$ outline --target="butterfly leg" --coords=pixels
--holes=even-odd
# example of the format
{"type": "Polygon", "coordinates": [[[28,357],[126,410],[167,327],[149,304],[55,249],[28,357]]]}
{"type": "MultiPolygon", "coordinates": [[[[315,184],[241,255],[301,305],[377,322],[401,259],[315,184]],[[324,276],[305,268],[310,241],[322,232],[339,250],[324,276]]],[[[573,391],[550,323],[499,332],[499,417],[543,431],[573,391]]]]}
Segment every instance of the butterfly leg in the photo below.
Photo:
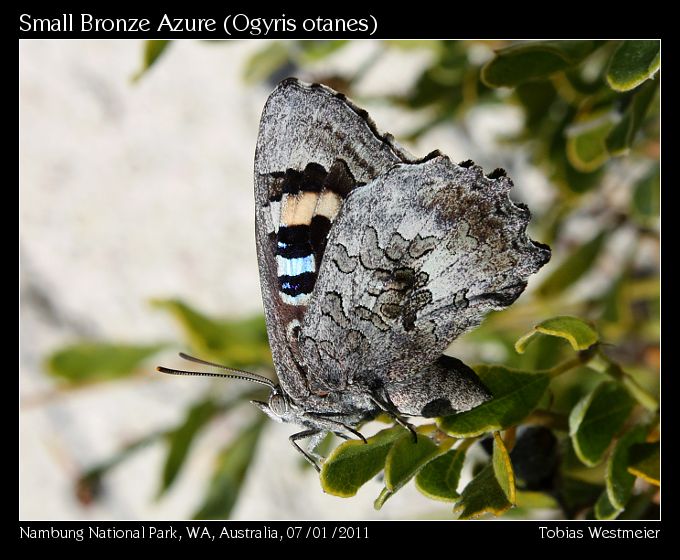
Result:
{"type": "Polygon", "coordinates": [[[317,452],[317,449],[324,439],[328,433],[327,431],[323,430],[319,430],[317,433],[312,435],[307,446],[308,453],[315,458],[319,462],[321,462],[326,458],[317,452]]]}
{"type": "MultiPolygon", "coordinates": [[[[345,430],[353,434],[364,443],[368,443],[366,439],[360,432],[341,422],[333,422],[340,426],[345,430]]],[[[334,431],[335,434],[346,440],[352,439],[347,436],[347,435],[340,432],[334,431]]]]}
{"type": "Polygon", "coordinates": [[[305,417],[309,420],[311,425],[315,425],[319,429],[332,432],[344,439],[351,439],[344,435],[340,435],[344,432],[349,432],[365,443],[367,443],[366,438],[359,432],[350,426],[338,420],[331,419],[327,415],[314,413],[306,413],[305,417]]]}
{"type": "Polygon", "coordinates": [[[411,432],[414,443],[417,443],[417,433],[413,425],[407,422],[400,414],[394,405],[390,402],[388,397],[383,398],[375,392],[371,392],[368,396],[381,410],[387,414],[397,423],[411,432]]]}
{"type": "Polygon", "coordinates": [[[314,450],[318,445],[325,434],[322,430],[316,429],[308,429],[290,436],[289,440],[295,449],[304,456],[305,459],[315,468],[317,472],[320,472],[320,468],[318,462],[322,459],[318,454],[314,453],[314,450]],[[303,439],[311,436],[312,439],[309,446],[310,452],[303,450],[297,443],[298,440],[303,439]]]}

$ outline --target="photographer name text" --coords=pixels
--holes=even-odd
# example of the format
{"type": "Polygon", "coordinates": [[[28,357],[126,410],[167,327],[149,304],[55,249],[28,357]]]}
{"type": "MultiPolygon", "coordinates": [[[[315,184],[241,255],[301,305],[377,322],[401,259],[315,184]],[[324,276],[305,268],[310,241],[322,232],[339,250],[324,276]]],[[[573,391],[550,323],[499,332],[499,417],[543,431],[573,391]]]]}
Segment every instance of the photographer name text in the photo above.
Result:
{"type": "Polygon", "coordinates": [[[597,525],[587,525],[583,528],[574,528],[556,527],[538,526],[541,538],[549,540],[554,539],[558,540],[565,539],[591,539],[595,540],[606,539],[659,539],[660,529],[643,527],[643,528],[628,529],[622,528],[608,528],[597,525]]]}

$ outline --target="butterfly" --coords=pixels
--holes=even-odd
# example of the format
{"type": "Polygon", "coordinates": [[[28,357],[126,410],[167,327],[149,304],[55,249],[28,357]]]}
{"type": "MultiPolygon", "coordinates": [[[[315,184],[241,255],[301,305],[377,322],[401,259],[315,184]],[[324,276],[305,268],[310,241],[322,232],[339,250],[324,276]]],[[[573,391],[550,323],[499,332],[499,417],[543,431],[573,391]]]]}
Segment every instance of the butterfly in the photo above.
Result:
{"type": "MultiPolygon", "coordinates": [[[[268,335],[279,382],[181,354],[186,359],[230,372],[208,375],[247,379],[270,387],[269,402],[250,401],[275,421],[298,424],[305,429],[289,437],[293,446],[319,470],[320,457],[314,450],[329,431],[345,439],[365,439],[357,427],[384,412],[417,436],[407,417],[437,417],[471,409],[493,397],[473,371],[461,361],[442,353],[453,340],[478,325],[487,312],[507,307],[517,299],[527,285],[527,279],[550,259],[550,247],[531,240],[525,233],[531,214],[525,205],[513,203],[507,195],[513,184],[501,168],[487,175],[470,160],[457,164],[436,150],[419,160],[400,147],[390,134],[381,134],[366,112],[344,96],[321,84],[306,84],[291,77],[280,83],[268,98],[261,117],[255,157],[256,236],[260,278],[268,335]],[[297,442],[311,437],[306,451],[297,442]]],[[[163,373],[207,375],[161,367],[163,373]]]]}

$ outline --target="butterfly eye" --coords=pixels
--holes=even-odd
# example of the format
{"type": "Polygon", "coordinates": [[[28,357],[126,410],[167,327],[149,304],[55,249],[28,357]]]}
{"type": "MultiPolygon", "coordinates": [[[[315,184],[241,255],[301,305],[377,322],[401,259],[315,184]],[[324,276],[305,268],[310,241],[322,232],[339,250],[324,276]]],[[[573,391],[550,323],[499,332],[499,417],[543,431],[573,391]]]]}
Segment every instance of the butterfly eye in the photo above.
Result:
{"type": "Polygon", "coordinates": [[[281,416],[287,412],[287,404],[286,400],[282,395],[277,393],[273,393],[270,397],[269,402],[269,407],[277,416],[281,416]]]}

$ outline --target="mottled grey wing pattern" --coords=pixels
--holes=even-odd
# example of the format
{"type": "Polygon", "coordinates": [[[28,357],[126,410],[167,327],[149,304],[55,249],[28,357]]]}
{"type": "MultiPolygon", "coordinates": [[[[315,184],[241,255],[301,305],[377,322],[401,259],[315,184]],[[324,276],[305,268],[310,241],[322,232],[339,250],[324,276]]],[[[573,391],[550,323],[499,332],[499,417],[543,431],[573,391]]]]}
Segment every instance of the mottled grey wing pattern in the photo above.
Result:
{"type": "Polygon", "coordinates": [[[550,249],[529,239],[525,232],[531,214],[526,207],[512,203],[507,194],[513,183],[500,170],[486,177],[478,166],[458,166],[443,155],[423,162],[399,164],[349,195],[332,228],[315,288],[315,295],[305,314],[300,335],[306,369],[313,378],[309,382],[316,387],[340,389],[363,379],[381,379],[385,384],[406,382],[413,373],[438,359],[451,341],[480,322],[486,312],[510,305],[526,287],[527,278],[549,260],[550,249]]]}
{"type": "Polygon", "coordinates": [[[272,207],[280,196],[282,176],[289,170],[301,173],[311,163],[320,165],[327,172],[340,162],[356,186],[369,183],[397,163],[416,160],[395,144],[389,135],[381,136],[364,110],[355,106],[343,96],[324,86],[304,84],[294,79],[288,79],[281,83],[269,97],[262,114],[255,158],[256,231],[261,283],[268,333],[279,380],[286,391],[294,398],[308,394],[307,373],[299,367],[302,361],[293,326],[305,316],[306,306],[287,304],[282,298],[277,285],[276,234],[276,217],[272,207]]]}
{"type": "Polygon", "coordinates": [[[281,82],[267,100],[261,119],[255,158],[256,198],[260,204],[266,204],[269,191],[260,184],[261,177],[267,180],[269,175],[291,168],[302,170],[310,162],[315,162],[329,169],[336,159],[345,160],[357,182],[367,183],[396,163],[417,160],[396,144],[391,135],[379,133],[366,111],[353,104],[343,95],[325,86],[318,84],[306,84],[292,78],[281,82]]]}

